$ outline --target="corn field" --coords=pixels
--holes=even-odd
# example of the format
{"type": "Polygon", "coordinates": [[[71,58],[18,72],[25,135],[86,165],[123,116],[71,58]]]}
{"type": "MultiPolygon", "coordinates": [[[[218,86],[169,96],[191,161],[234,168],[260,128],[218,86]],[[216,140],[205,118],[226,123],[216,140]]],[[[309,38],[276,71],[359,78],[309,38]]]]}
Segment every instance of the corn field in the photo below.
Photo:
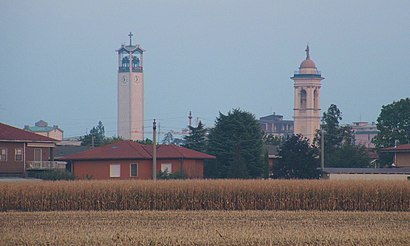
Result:
{"type": "Polygon", "coordinates": [[[53,181],[14,183],[0,183],[0,211],[56,211],[95,210],[99,211],[110,210],[299,210],[346,211],[410,211],[410,182],[402,181],[349,181],[307,180],[175,180],[170,181],[53,181]]]}

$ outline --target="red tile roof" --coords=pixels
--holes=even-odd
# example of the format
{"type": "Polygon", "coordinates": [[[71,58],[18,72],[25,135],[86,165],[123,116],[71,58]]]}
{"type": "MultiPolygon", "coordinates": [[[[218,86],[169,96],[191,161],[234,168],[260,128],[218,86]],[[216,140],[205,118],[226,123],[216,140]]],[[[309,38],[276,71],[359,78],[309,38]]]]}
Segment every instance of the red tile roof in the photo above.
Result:
{"type": "Polygon", "coordinates": [[[51,138],[34,133],[23,130],[12,126],[1,123],[0,124],[0,141],[8,141],[29,142],[55,142],[56,140],[51,138]]]}
{"type": "MultiPolygon", "coordinates": [[[[144,145],[136,142],[130,141],[122,141],[100,147],[97,147],[86,151],[71,155],[65,156],[58,160],[81,160],[122,159],[152,159],[152,145],[144,145]]],[[[207,154],[192,150],[182,147],[174,145],[158,145],[157,148],[157,158],[162,159],[182,159],[180,158],[189,159],[214,159],[215,157],[207,154]]]]}
{"type": "Polygon", "coordinates": [[[410,144],[403,144],[401,145],[396,146],[398,147],[393,147],[383,148],[382,151],[385,152],[410,152],[410,144]]]}
{"type": "MultiPolygon", "coordinates": [[[[217,157],[200,152],[183,147],[175,145],[158,145],[157,148],[157,158],[163,158],[161,159],[170,158],[175,158],[194,159],[214,159],[217,157]]],[[[152,145],[144,145],[144,147],[148,153],[152,156],[152,153],[153,149],[152,145]]]]}

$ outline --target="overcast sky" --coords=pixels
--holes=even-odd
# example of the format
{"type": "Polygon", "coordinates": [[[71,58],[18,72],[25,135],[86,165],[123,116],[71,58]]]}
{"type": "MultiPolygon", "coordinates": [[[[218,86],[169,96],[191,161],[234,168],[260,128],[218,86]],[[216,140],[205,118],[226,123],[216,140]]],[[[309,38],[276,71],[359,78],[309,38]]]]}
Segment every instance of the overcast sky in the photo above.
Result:
{"type": "Polygon", "coordinates": [[[305,58],[305,46],[309,43],[311,56],[322,73],[321,106],[323,113],[333,102],[343,113],[343,123],[358,121],[376,121],[382,106],[410,96],[410,1],[354,0],[335,1],[321,0],[185,0],[95,1],[73,0],[62,1],[48,0],[0,0],[0,122],[19,127],[30,125],[41,119],[64,130],[64,137],[83,136],[101,120],[105,127],[107,136],[116,135],[117,111],[117,55],[115,50],[128,41],[128,32],[134,32],[134,43],[139,43],[147,50],[144,57],[145,91],[145,125],[146,137],[151,137],[152,118],[158,119],[162,134],[172,129],[176,131],[187,126],[189,110],[207,126],[212,126],[219,112],[226,113],[234,107],[254,113],[257,118],[276,112],[291,120],[293,115],[293,82],[290,78],[305,58]]]}

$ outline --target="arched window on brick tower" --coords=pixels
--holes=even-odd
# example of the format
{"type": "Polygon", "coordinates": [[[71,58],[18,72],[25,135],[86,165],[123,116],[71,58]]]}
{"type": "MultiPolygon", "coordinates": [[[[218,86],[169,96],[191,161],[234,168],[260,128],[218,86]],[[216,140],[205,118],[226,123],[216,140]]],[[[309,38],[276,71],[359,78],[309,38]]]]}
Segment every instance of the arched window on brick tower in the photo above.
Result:
{"type": "Polygon", "coordinates": [[[318,98],[318,93],[316,89],[314,91],[314,110],[318,110],[319,108],[318,103],[318,99],[317,96],[318,98]]]}
{"type": "Polygon", "coordinates": [[[300,107],[302,110],[306,110],[307,98],[307,94],[305,90],[303,89],[302,88],[300,95],[301,93],[300,98],[300,107]]]}

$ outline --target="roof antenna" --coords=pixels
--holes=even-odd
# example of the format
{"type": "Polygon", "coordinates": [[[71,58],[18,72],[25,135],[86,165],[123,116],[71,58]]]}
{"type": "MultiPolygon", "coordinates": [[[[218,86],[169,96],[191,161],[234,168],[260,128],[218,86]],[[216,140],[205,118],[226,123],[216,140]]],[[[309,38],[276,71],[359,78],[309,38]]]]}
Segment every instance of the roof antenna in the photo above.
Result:
{"type": "Polygon", "coordinates": [[[192,125],[191,122],[192,124],[192,114],[190,110],[188,118],[189,120],[189,127],[193,126],[192,125]]]}

